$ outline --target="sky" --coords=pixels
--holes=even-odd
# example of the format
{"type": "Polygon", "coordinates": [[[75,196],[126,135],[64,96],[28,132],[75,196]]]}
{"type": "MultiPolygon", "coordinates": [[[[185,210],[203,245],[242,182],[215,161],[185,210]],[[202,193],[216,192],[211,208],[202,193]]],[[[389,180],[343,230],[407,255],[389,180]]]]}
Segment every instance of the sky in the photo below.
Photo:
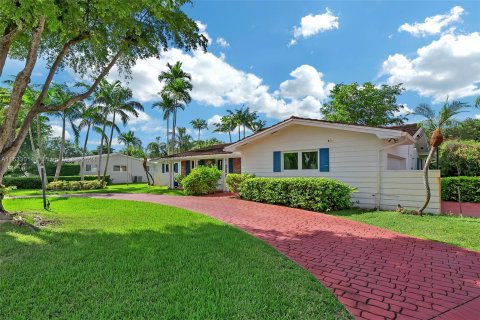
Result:
{"type": "MultiPolygon", "coordinates": [[[[408,112],[421,103],[427,103],[439,108],[447,97],[473,104],[475,97],[480,96],[480,1],[455,2],[447,1],[242,1],[200,1],[184,8],[188,15],[196,21],[201,31],[209,40],[208,52],[185,52],[172,48],[159,59],[139,60],[132,70],[132,78],[126,79],[114,69],[108,76],[110,80],[119,79],[133,90],[134,99],[142,103],[146,109],[121,131],[133,130],[146,146],[158,136],[165,138],[166,124],[159,110],[151,108],[152,103],[159,100],[158,93],[162,87],[157,78],[168,62],[182,61],[184,69],[192,75],[192,102],[178,114],[178,126],[186,127],[195,140],[198,134],[191,128],[190,121],[196,118],[208,120],[210,130],[202,132],[202,139],[213,137],[228,142],[228,134],[212,133],[213,125],[227,110],[246,106],[255,111],[270,125],[294,115],[322,119],[319,107],[328,100],[330,90],[336,83],[371,82],[378,85],[403,83],[406,90],[397,100],[406,107],[401,112],[408,112]]],[[[73,83],[79,77],[65,69],[54,80],[58,82],[73,83]]],[[[32,77],[32,83],[41,83],[45,76],[44,64],[39,63],[32,77]]],[[[4,74],[11,75],[21,66],[21,62],[8,60],[4,74]]],[[[480,117],[480,109],[472,109],[459,117],[480,117]]],[[[59,120],[52,117],[51,121],[56,135],[60,133],[59,120]]],[[[88,146],[92,149],[98,145],[99,137],[94,136],[88,146]]],[[[409,116],[409,122],[420,121],[417,116],[409,116]]],[[[115,140],[113,146],[117,150],[122,147],[115,140]]]]}

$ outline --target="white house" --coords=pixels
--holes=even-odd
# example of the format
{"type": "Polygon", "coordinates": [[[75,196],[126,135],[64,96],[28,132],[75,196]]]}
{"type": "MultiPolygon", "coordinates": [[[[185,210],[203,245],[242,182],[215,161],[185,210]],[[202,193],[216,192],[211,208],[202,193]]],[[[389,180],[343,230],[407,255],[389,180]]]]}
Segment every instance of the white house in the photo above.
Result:
{"type": "MultiPolygon", "coordinates": [[[[358,189],[352,197],[352,201],[356,206],[365,208],[396,209],[398,205],[416,210],[423,202],[425,194],[422,169],[429,147],[423,129],[414,124],[388,127],[375,127],[338,123],[314,119],[292,117],[273,126],[252,135],[235,143],[216,147],[215,155],[196,154],[192,152],[157,160],[163,167],[158,182],[170,186],[175,173],[165,171],[181,161],[198,161],[207,156],[218,160],[223,159],[222,167],[225,175],[228,171],[225,164],[226,158],[239,158],[240,172],[254,174],[258,177],[328,177],[338,179],[358,189]]],[[[436,213],[440,212],[440,171],[430,170],[432,196],[430,204],[426,211],[436,213]]],[[[218,187],[225,188],[222,182],[218,187]]]]}
{"type": "MultiPolygon", "coordinates": [[[[110,153],[107,172],[113,184],[140,182],[147,182],[147,179],[145,171],[143,167],[143,159],[134,157],[119,153],[110,153]]],[[[85,156],[85,165],[82,169],[82,157],[67,158],[62,161],[80,164],[81,167],[80,172],[81,175],[83,169],[83,175],[96,175],[99,167],[99,161],[100,157],[97,155],[85,156]]],[[[103,153],[102,157],[100,174],[103,175],[106,163],[107,155],[103,153]]]]}

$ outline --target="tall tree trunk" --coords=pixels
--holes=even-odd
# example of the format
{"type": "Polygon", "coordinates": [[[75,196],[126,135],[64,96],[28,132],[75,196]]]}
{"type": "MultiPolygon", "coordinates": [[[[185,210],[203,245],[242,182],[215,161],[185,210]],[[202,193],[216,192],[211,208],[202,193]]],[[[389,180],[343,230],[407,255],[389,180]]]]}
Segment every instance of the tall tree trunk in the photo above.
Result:
{"type": "Polygon", "coordinates": [[[243,125],[243,138],[245,138],[246,132],[246,127],[247,126],[243,125]]]}
{"type": "Polygon", "coordinates": [[[170,115],[168,115],[167,120],[167,155],[170,155],[171,151],[170,153],[170,137],[169,139],[170,135],[169,129],[170,119],[170,115]]]}
{"type": "Polygon", "coordinates": [[[432,161],[434,155],[437,148],[432,146],[430,150],[423,170],[424,176],[424,183],[426,192],[426,196],[425,201],[423,205],[419,210],[419,213],[422,214],[425,209],[428,205],[430,201],[431,196],[431,192],[429,182],[429,167],[432,161]]]}
{"type": "Polygon", "coordinates": [[[63,162],[63,157],[65,145],[65,142],[66,118],[65,114],[63,114],[62,123],[62,130],[61,143],[59,155],[56,168],[54,179],[54,181],[58,181],[60,174],[61,169],[63,162]]]}
{"type": "Polygon", "coordinates": [[[173,113],[173,123],[172,125],[173,129],[172,136],[173,153],[176,153],[176,116],[177,110],[175,109],[173,113]]]}
{"type": "Polygon", "coordinates": [[[100,180],[101,176],[101,167],[103,151],[104,142],[104,138],[105,134],[107,117],[105,115],[104,120],[102,132],[101,139],[100,149],[98,153],[98,162],[97,175],[97,179],[100,180]]]}
{"type": "MultiPolygon", "coordinates": [[[[113,113],[113,114],[111,130],[109,139],[108,144],[108,149],[109,151],[112,143],[113,135],[113,133],[115,124],[116,112],[113,113]]],[[[104,171],[102,179],[102,182],[104,182],[107,174],[107,171],[109,162],[110,152],[107,153],[107,154],[104,171]]],[[[128,153],[128,150],[127,151],[128,153]]]]}
{"type": "Polygon", "coordinates": [[[32,151],[33,155],[36,159],[36,164],[39,176],[40,178],[42,175],[42,171],[40,163],[40,159],[37,155],[37,151],[35,147],[33,136],[31,128],[29,128],[29,137],[32,151]]]}
{"type": "Polygon", "coordinates": [[[81,173],[81,181],[84,181],[85,162],[85,158],[87,150],[87,145],[89,137],[90,127],[91,127],[91,123],[89,123],[87,127],[87,130],[84,145],[82,155],[81,170],[80,175],[81,173]]]}
{"type": "Polygon", "coordinates": [[[241,140],[241,126],[242,125],[238,124],[238,140],[241,140]]]}
{"type": "Polygon", "coordinates": [[[5,30],[3,35],[0,39],[0,77],[2,74],[3,68],[5,64],[6,59],[14,37],[19,32],[18,27],[14,24],[10,24],[5,30]]]}
{"type": "Polygon", "coordinates": [[[40,119],[39,115],[36,116],[37,122],[37,144],[38,142],[37,157],[40,162],[41,173],[40,175],[42,187],[42,193],[43,203],[44,209],[48,209],[46,195],[47,182],[47,178],[45,164],[44,156],[42,139],[41,132],[40,119]]]}
{"type": "Polygon", "coordinates": [[[228,131],[230,143],[232,143],[232,139],[231,132],[230,130],[228,131]]]}
{"type": "Polygon", "coordinates": [[[201,129],[198,129],[198,141],[200,141],[200,135],[201,129]]]}

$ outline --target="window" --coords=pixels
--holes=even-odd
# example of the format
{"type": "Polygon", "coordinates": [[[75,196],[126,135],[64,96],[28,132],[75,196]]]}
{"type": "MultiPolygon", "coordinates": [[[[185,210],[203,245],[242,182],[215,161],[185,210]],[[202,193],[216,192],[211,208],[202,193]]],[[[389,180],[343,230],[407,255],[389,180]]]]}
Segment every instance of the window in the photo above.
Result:
{"type": "Polygon", "coordinates": [[[89,171],[88,172],[92,171],[92,169],[91,164],[86,164],[85,169],[85,171],[89,171]]]}
{"type": "Polygon", "coordinates": [[[193,159],[191,162],[191,168],[192,170],[195,166],[195,162],[193,159]]]}
{"type": "Polygon", "coordinates": [[[298,152],[292,152],[288,153],[285,153],[283,154],[284,170],[298,170],[298,152]]]}
{"type": "Polygon", "coordinates": [[[165,172],[169,172],[169,164],[166,164],[165,167],[165,172]]]}
{"type": "Polygon", "coordinates": [[[222,171],[223,171],[223,161],[224,160],[220,159],[217,161],[217,168],[222,171]]]}
{"type": "Polygon", "coordinates": [[[127,166],[121,165],[114,165],[113,167],[113,171],[122,172],[126,172],[127,170],[127,166]]]}
{"type": "Polygon", "coordinates": [[[302,168],[303,170],[310,169],[318,169],[318,152],[314,151],[309,151],[311,152],[302,152],[302,168]]]}

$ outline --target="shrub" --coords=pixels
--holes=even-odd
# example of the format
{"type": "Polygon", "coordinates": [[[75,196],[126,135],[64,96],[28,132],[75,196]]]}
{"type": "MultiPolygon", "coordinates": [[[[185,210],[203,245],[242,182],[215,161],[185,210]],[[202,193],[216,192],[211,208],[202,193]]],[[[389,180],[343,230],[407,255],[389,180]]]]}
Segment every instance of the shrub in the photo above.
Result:
{"type": "Polygon", "coordinates": [[[323,212],[345,209],[351,207],[350,195],[355,189],[340,181],[328,178],[252,178],[242,181],[240,188],[240,196],[246,199],[266,203],[284,205],[291,207],[323,212]]]}
{"type": "Polygon", "coordinates": [[[47,190],[64,191],[89,190],[101,189],[104,188],[106,184],[101,182],[100,180],[80,181],[66,181],[62,181],[50,182],[47,186],[47,190]]]}
{"type": "Polygon", "coordinates": [[[469,202],[480,203],[480,177],[447,177],[441,179],[441,194],[442,200],[449,201],[458,201],[458,191],[457,186],[460,190],[460,200],[463,202],[469,202]]]}
{"type": "MultiPolygon", "coordinates": [[[[80,174],[80,164],[68,163],[62,163],[62,165],[60,171],[60,176],[75,176],[80,174]]],[[[56,167],[56,163],[51,162],[47,162],[45,168],[47,176],[53,176],[55,175],[56,167]]]]}
{"type": "Polygon", "coordinates": [[[441,146],[440,153],[440,167],[442,176],[448,177],[451,176],[480,176],[480,142],[470,141],[465,140],[461,141],[452,140],[454,141],[448,141],[441,146]]]}
{"type": "Polygon", "coordinates": [[[226,176],[226,185],[229,191],[235,193],[239,193],[240,191],[240,187],[241,183],[247,179],[255,177],[254,175],[250,174],[241,174],[231,173],[226,176]]]}
{"type": "MultiPolygon", "coordinates": [[[[39,176],[33,176],[31,177],[3,177],[3,183],[7,186],[15,186],[19,189],[41,189],[41,180],[39,176]]],[[[60,176],[58,180],[69,181],[80,181],[82,177],[78,176],[60,176]]],[[[92,176],[84,176],[85,181],[97,180],[97,176],[90,175],[92,176]]],[[[53,181],[54,177],[50,176],[46,178],[49,181],[53,181]]],[[[106,181],[108,185],[110,182],[110,177],[106,176],[106,181]]]]}
{"type": "Polygon", "coordinates": [[[199,166],[199,167],[192,169],[189,175],[182,179],[181,185],[184,189],[184,193],[188,195],[202,195],[207,194],[214,193],[217,187],[218,182],[222,175],[222,171],[214,167],[199,166]]]}

